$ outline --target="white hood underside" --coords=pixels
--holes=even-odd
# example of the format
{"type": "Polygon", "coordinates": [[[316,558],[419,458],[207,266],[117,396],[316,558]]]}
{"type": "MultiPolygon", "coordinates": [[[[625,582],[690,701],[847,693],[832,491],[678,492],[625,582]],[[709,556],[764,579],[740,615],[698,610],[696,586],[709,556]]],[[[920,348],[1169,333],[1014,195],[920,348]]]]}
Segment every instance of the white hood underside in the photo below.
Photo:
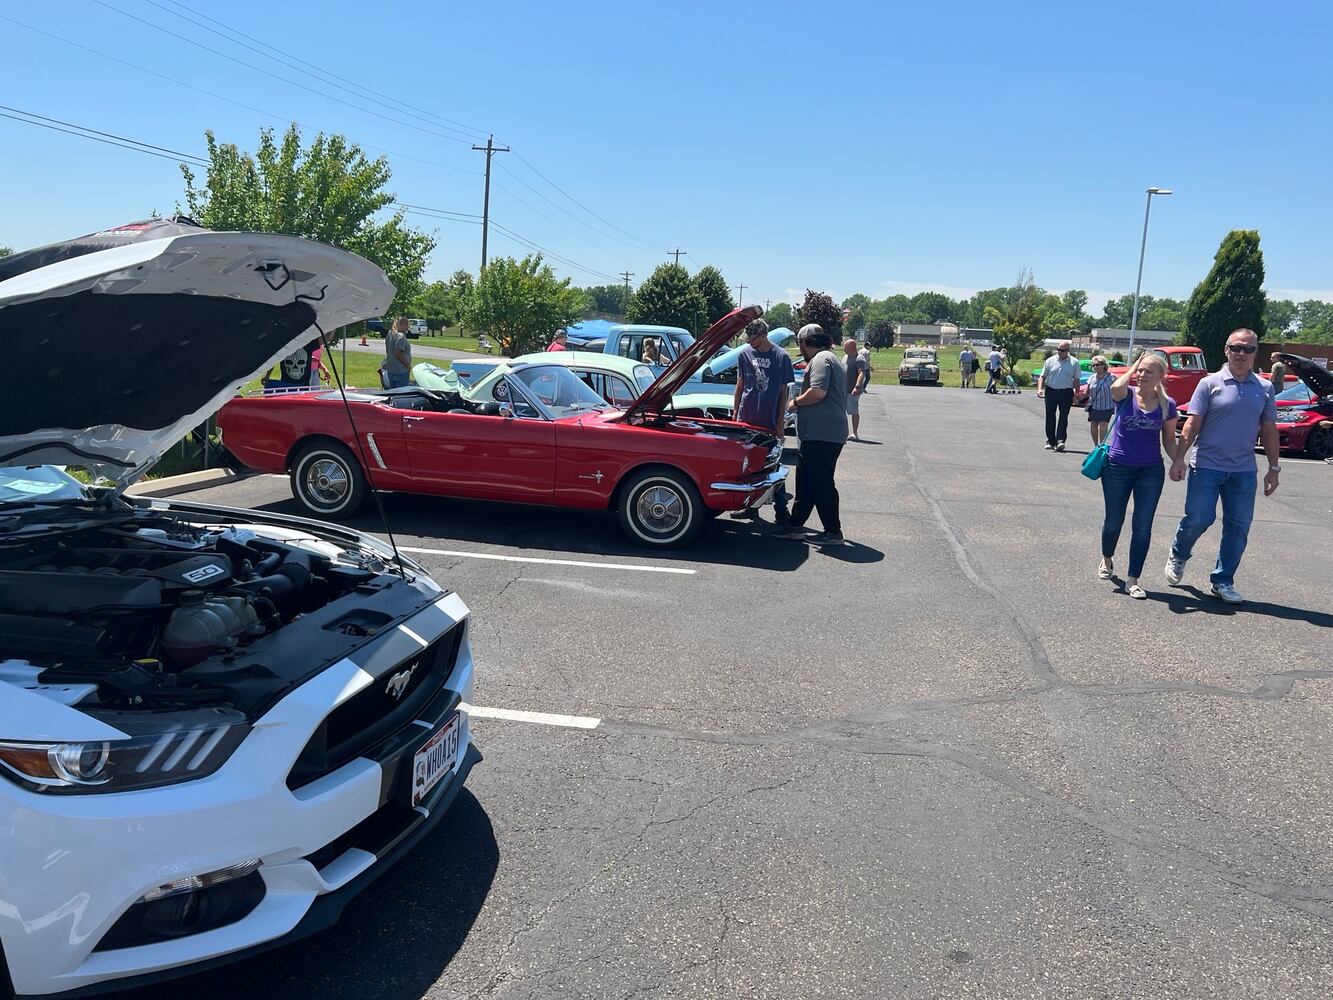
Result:
{"type": "Polygon", "coordinates": [[[83,466],[124,486],[134,481],[172,446],[219,409],[242,385],[318,334],[309,317],[327,332],[388,310],[395,291],[381,269],[357,255],[308,240],[278,235],[204,232],[148,240],[67,259],[0,281],[0,343],[25,345],[26,354],[0,410],[0,465],[66,464],[83,466]],[[93,396],[96,414],[88,426],[61,426],[58,420],[93,396]],[[143,324],[126,323],[126,303],[157,320],[143,324]],[[24,417],[34,413],[56,417],[37,427],[24,417]],[[243,319],[219,327],[218,316],[234,312],[243,319]],[[108,317],[107,330],[94,329],[102,312],[108,317]],[[80,323],[68,320],[77,302],[80,323]],[[145,404],[145,393],[158,393],[145,404]]]}

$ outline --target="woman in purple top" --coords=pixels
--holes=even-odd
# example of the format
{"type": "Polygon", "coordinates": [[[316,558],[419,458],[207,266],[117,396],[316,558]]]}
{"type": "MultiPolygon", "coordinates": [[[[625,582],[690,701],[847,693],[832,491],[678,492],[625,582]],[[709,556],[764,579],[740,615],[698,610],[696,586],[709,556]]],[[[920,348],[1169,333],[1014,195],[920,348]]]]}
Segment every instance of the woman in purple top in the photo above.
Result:
{"type": "Polygon", "coordinates": [[[1113,558],[1131,496],[1134,502],[1128,572],[1125,583],[1130,597],[1143,600],[1148,595],[1138,583],[1151,541],[1152,520],[1166,479],[1162,452],[1174,462],[1177,448],[1175,430],[1177,407],[1165,391],[1166,362],[1160,355],[1146,352],[1110,386],[1115,410],[1115,419],[1101,478],[1105,507],[1105,518],[1101,535],[1102,557],[1097,576],[1110,580],[1113,570],[1113,558]],[[1137,387],[1130,386],[1137,374],[1137,387]]]}

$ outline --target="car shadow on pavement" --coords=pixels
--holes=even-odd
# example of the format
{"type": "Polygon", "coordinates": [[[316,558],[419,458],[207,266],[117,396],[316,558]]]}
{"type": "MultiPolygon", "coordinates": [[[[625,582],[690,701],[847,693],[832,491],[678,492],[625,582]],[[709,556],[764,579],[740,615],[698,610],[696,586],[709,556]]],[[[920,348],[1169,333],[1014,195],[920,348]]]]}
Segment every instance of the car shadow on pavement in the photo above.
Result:
{"type": "Polygon", "coordinates": [[[477,799],[465,787],[438,828],[346,907],[336,926],[302,941],[214,971],[170,981],[158,987],[110,995],[113,1000],[236,1000],[287,1000],[298,997],[345,1000],[417,1000],[428,993],[463,944],[488,895],[498,867],[499,849],[489,817],[477,799]]]}
{"type": "Polygon", "coordinates": [[[1242,613],[1260,615],[1287,621],[1306,622],[1320,628],[1333,628],[1333,613],[1248,599],[1242,604],[1229,604],[1193,586],[1173,589],[1165,592],[1149,592],[1149,600],[1165,603],[1172,612],[1178,614],[1202,613],[1223,616],[1231,616],[1242,613]]]}
{"type": "MultiPolygon", "coordinates": [[[[709,563],[784,572],[796,571],[808,558],[807,549],[767,537],[773,529],[772,522],[745,522],[724,516],[705,522],[695,540],[681,549],[656,550],[634,544],[626,538],[614,513],[407,494],[383,494],[385,514],[399,544],[427,547],[433,541],[444,547],[459,543],[491,545],[564,553],[574,558],[609,557],[709,563]],[[404,542],[405,535],[417,540],[404,542]]],[[[339,521],[360,531],[382,535],[385,529],[374,504],[369,502],[356,516],[339,521]]],[[[258,508],[305,517],[294,500],[288,499],[258,508]]]]}

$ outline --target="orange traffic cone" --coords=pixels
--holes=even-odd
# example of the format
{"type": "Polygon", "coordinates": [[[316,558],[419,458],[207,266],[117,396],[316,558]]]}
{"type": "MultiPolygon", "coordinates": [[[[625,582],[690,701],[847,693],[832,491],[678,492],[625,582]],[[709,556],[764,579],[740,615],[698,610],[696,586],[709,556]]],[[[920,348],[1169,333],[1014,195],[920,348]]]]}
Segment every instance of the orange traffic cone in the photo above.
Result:
{"type": "Polygon", "coordinates": [[[360,341],[360,346],[368,346],[367,334],[363,331],[360,341]]]}

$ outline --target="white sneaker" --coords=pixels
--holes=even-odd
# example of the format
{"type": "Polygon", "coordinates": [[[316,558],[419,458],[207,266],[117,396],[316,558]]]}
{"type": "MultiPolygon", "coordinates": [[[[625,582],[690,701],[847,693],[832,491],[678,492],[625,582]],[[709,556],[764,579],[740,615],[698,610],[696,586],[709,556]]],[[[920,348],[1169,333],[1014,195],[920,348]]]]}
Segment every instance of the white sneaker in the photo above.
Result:
{"type": "Polygon", "coordinates": [[[1214,584],[1211,589],[1213,595],[1228,604],[1239,604],[1244,603],[1244,598],[1236,589],[1233,584],[1214,584]]]}
{"type": "Polygon", "coordinates": [[[1168,560],[1165,566],[1164,573],[1166,581],[1173,586],[1177,586],[1182,582],[1185,565],[1185,561],[1172,556],[1168,560]]]}
{"type": "Polygon", "coordinates": [[[1147,592],[1138,583],[1134,583],[1127,586],[1127,593],[1131,598],[1139,600],[1147,600],[1147,592]]]}

